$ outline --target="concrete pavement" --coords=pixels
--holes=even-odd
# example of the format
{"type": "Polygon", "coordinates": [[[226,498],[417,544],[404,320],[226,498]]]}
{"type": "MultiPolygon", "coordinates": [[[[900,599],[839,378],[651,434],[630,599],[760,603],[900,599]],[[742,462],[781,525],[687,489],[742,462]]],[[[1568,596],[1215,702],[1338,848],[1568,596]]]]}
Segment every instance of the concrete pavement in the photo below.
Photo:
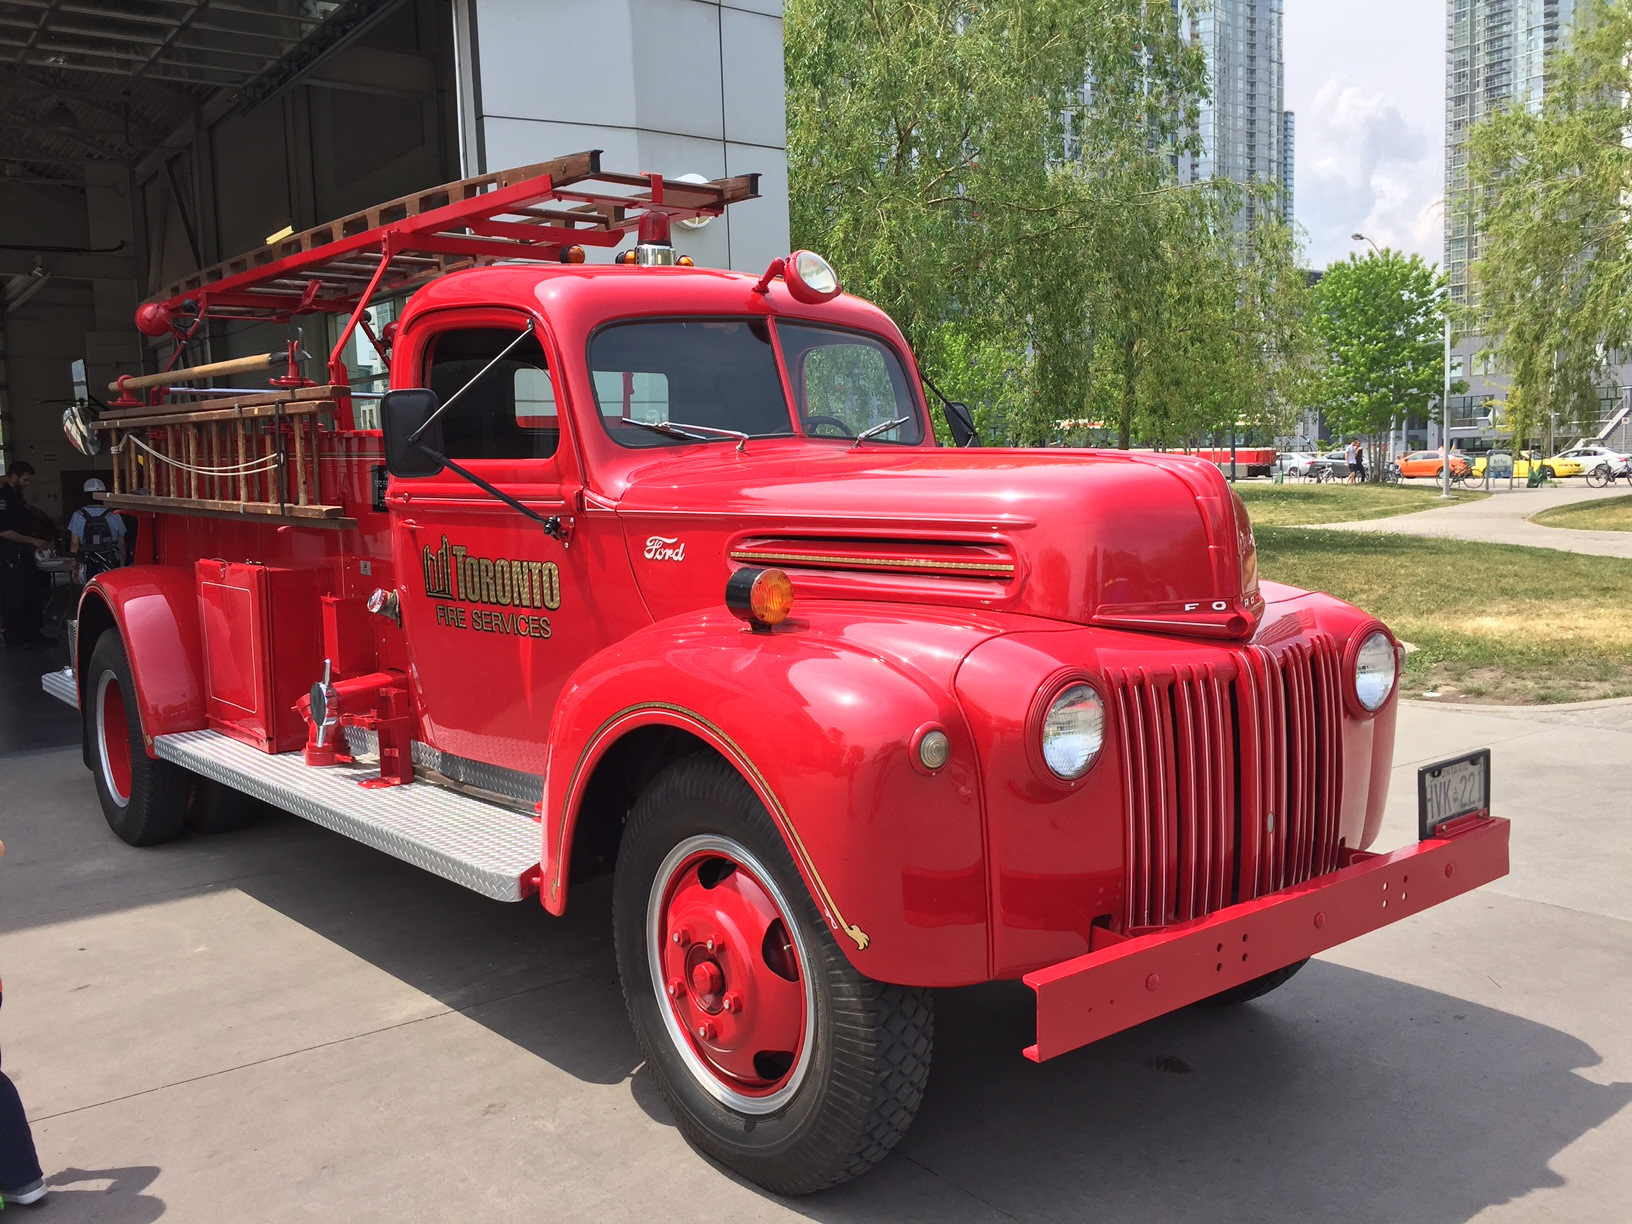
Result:
{"type": "Polygon", "coordinates": [[[1038,1068],[1019,1055],[1030,1038],[1029,991],[1011,984],[940,993],[935,1067],[921,1115],[898,1151],[868,1177],[812,1199],[780,1200],[717,1170],[680,1141],[638,1058],[617,991],[605,886],[585,887],[565,919],[485,900],[294,818],[275,815],[240,833],[134,851],[107,832],[75,743],[0,757],[0,964],[7,986],[0,1041],[31,1116],[53,1194],[30,1218],[54,1221],[473,1220],[1164,1221],[1624,1221],[1632,1193],[1632,885],[1632,702],[1518,710],[1405,705],[1384,847],[1413,838],[1416,764],[1490,744],[1498,813],[1515,819],[1512,877],[1320,957],[1279,992],[1246,1007],[1171,1015],[1038,1068]]]}
{"type": "MultiPolygon", "coordinates": [[[[1388,518],[1318,525],[1323,529],[1337,531],[1402,534],[1550,548],[1593,555],[1632,559],[1632,532],[1579,530],[1541,526],[1527,520],[1544,509],[1605,497],[1625,496],[1626,488],[1618,484],[1597,491],[1577,480],[1554,488],[1525,489],[1522,485],[1510,491],[1503,480],[1492,487],[1491,497],[1388,518]]],[[[1428,482],[1411,481],[1407,483],[1426,486],[1428,482]]]]}

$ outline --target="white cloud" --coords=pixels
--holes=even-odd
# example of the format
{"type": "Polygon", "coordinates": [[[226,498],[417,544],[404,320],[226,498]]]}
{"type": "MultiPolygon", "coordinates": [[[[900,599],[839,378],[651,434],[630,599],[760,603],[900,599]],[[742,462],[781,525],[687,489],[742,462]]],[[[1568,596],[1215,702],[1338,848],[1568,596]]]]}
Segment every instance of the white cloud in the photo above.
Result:
{"type": "Polygon", "coordinates": [[[1309,233],[1309,262],[1318,268],[1357,249],[1350,235],[1361,231],[1380,245],[1418,254],[1435,263],[1442,255],[1442,147],[1420,118],[1413,120],[1382,95],[1333,76],[1319,89],[1308,112],[1299,116],[1297,132],[1296,217],[1309,233]]]}
{"type": "Polygon", "coordinates": [[[1284,0],[1285,106],[1296,113],[1295,217],[1308,233],[1308,263],[1317,269],[1357,249],[1349,235],[1362,231],[1379,243],[1414,252],[1437,264],[1442,257],[1442,226],[1445,29],[1443,5],[1419,0],[1370,0],[1364,5],[1336,4],[1328,0],[1284,0]]]}

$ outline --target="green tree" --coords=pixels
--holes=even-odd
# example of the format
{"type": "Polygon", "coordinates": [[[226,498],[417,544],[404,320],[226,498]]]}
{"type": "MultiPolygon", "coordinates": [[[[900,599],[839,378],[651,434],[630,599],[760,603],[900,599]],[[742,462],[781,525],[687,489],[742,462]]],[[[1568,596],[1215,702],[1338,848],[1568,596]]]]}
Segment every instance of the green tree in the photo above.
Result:
{"type": "Polygon", "coordinates": [[[1116,292],[1142,292],[1163,252],[1172,154],[1194,121],[1205,78],[1204,57],[1181,33],[1191,7],[1126,0],[789,0],[785,13],[791,224],[794,240],[827,252],[849,289],[878,303],[899,322],[930,375],[971,400],[988,431],[1005,440],[1037,444],[1056,434],[1058,419],[1088,415],[1095,396],[1090,381],[1098,340],[1113,319],[1132,317],[1116,292]]]}
{"type": "Polygon", "coordinates": [[[1329,267],[1313,292],[1315,329],[1324,347],[1324,371],[1318,398],[1329,419],[1343,435],[1365,436],[1373,456],[1370,478],[1382,479],[1381,440],[1396,423],[1426,415],[1443,393],[1443,331],[1448,301],[1446,278],[1416,255],[1407,256],[1388,249],[1362,257],[1352,256],[1329,267]]]}
{"type": "Polygon", "coordinates": [[[828,253],[849,289],[876,302],[898,321],[930,377],[971,402],[988,437],[1010,443],[1157,440],[1173,445],[1235,420],[1264,421],[1287,400],[1288,372],[1300,366],[1303,288],[1290,232],[1277,221],[1240,236],[1233,221],[1241,198],[1226,184],[1179,185],[1173,158],[1192,145],[1205,84],[1205,54],[1185,35],[1196,6],[1129,0],[791,0],[785,8],[791,220],[794,241],[828,253]],[[1066,421],[1100,422],[1098,430],[1062,430],[1066,421]]]}
{"type": "Polygon", "coordinates": [[[1594,0],[1578,10],[1571,43],[1547,61],[1545,94],[1538,111],[1519,104],[1498,112],[1474,128],[1469,139],[1470,208],[1482,233],[1482,247],[1472,269],[1477,316],[1513,386],[1507,413],[1517,443],[1556,415],[1561,422],[1583,428],[1597,421],[1597,384],[1604,379],[1607,354],[1632,345],[1632,105],[1628,58],[1632,53],[1632,0],[1594,0]]]}

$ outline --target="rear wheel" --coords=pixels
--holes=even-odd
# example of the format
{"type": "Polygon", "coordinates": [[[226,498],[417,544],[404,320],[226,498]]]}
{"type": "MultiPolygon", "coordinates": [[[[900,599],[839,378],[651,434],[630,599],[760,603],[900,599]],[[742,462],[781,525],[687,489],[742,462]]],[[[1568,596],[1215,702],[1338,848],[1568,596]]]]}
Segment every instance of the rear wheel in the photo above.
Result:
{"type": "Polygon", "coordinates": [[[1611,477],[1608,465],[1604,464],[1593,469],[1586,474],[1586,483],[1591,487],[1598,488],[1605,487],[1610,481],[1611,477]]]}
{"type": "Polygon", "coordinates": [[[173,839],[183,830],[192,780],[191,774],[174,764],[148,757],[129,661],[117,631],[103,632],[93,649],[85,689],[85,716],[99,799],[109,826],[123,840],[134,847],[152,845],[173,839]]]}
{"type": "Polygon", "coordinates": [[[1279,969],[1197,1002],[1197,1007],[1219,1007],[1243,1003],[1263,996],[1276,989],[1292,978],[1308,962],[1306,958],[1279,969]]]}
{"type": "Polygon", "coordinates": [[[771,1191],[792,1194],[814,1191],[854,1177],[882,1159],[906,1131],[923,1095],[933,1039],[932,997],[926,990],[874,982],[851,967],[811,899],[775,824],[741,776],[718,758],[696,755],[673,764],[654,779],[631,812],[617,863],[614,893],[614,940],[628,1011],[656,1084],[686,1137],[705,1153],[771,1191]]]}

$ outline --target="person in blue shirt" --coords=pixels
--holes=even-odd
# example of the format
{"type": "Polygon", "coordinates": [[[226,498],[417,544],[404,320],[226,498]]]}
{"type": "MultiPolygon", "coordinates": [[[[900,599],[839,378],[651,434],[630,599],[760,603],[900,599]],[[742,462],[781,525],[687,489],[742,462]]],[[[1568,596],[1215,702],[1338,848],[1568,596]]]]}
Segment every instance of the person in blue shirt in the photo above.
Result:
{"type": "MultiPolygon", "coordinates": [[[[121,517],[106,506],[94,501],[74,512],[69,523],[70,551],[80,559],[83,569],[82,580],[86,581],[98,574],[126,564],[128,557],[125,525],[121,517]]],[[[105,492],[107,488],[100,479],[94,477],[84,482],[84,491],[89,494],[105,492]]]]}

